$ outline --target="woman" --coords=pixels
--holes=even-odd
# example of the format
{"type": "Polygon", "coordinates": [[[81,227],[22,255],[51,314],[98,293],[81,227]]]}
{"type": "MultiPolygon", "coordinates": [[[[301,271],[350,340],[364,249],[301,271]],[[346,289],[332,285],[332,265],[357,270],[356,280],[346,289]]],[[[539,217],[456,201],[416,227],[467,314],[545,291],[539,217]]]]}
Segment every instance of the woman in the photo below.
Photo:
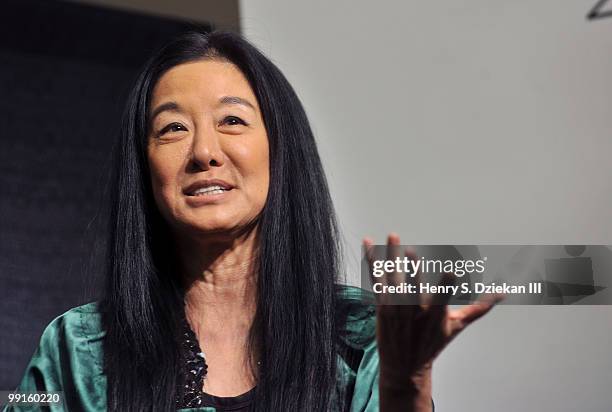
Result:
{"type": "MultiPolygon", "coordinates": [[[[146,64],[129,97],[115,159],[106,292],[102,301],[75,308],[54,320],[48,327],[20,385],[19,391],[65,391],[65,410],[164,411],[196,407],[205,410],[310,411],[375,411],[389,411],[431,411],[431,361],[459,330],[491,308],[493,301],[449,313],[443,301],[436,305],[410,306],[373,305],[363,301],[359,289],[340,286],[338,277],[341,272],[339,238],[331,199],[311,129],[299,100],[281,72],[254,47],[235,34],[192,32],[174,39],[146,64]]],[[[399,238],[392,233],[387,243],[398,246],[399,238]]]]}

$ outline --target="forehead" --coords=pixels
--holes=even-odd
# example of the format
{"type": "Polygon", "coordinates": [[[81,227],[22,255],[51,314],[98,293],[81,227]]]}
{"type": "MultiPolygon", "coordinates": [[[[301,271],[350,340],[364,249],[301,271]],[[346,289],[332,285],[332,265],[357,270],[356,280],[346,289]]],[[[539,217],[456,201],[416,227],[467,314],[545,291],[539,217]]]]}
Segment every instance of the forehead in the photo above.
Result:
{"type": "Polygon", "coordinates": [[[248,98],[255,104],[257,103],[253,92],[247,80],[241,71],[232,63],[227,61],[206,59],[180,64],[168,70],[160,77],[153,90],[152,97],[152,106],[166,100],[179,100],[193,97],[201,101],[208,99],[216,100],[223,96],[236,96],[248,98]]]}

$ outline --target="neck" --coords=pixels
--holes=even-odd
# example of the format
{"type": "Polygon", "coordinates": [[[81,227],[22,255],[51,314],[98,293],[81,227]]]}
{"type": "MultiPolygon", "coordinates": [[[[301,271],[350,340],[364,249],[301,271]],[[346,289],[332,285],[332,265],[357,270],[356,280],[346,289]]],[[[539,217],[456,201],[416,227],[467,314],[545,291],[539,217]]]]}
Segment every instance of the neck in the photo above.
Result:
{"type": "Polygon", "coordinates": [[[253,229],[236,236],[182,239],[176,242],[179,261],[185,289],[185,312],[188,322],[195,333],[209,369],[204,382],[204,391],[221,396],[234,396],[245,392],[254,386],[256,379],[252,361],[257,357],[255,348],[250,345],[250,333],[256,306],[256,296],[257,230],[253,229]]]}
{"type": "Polygon", "coordinates": [[[225,333],[238,337],[248,333],[256,307],[256,263],[257,247],[256,230],[253,229],[230,239],[217,239],[187,238],[177,239],[177,253],[182,271],[182,279],[185,289],[185,307],[187,319],[198,336],[214,334],[211,338],[218,338],[225,333]]]}

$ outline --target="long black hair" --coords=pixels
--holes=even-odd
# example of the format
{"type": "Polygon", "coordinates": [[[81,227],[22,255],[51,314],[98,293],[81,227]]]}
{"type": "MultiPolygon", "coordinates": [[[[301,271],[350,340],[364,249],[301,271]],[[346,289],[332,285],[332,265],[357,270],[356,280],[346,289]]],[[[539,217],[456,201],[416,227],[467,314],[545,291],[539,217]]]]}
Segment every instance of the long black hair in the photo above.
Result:
{"type": "Polygon", "coordinates": [[[245,75],[260,105],[269,141],[270,155],[270,180],[268,196],[259,220],[259,246],[257,288],[257,307],[250,333],[251,349],[256,348],[261,365],[256,376],[255,409],[259,411],[324,411],[337,410],[338,392],[336,364],[338,328],[336,286],[341,267],[340,237],[326,180],[313,135],[303,108],[292,87],[274,64],[239,35],[225,32],[208,33],[193,31],[176,38],[158,51],[147,63],[136,80],[125,109],[119,141],[114,154],[113,196],[109,230],[108,269],[105,293],[100,305],[106,336],[104,342],[104,366],[108,384],[107,397],[109,410],[175,410],[175,398],[180,395],[180,355],[177,337],[184,297],[175,268],[177,259],[171,252],[169,232],[153,200],[146,150],[149,105],[153,88],[160,76],[173,66],[200,59],[221,59],[233,63],[245,75]]]}

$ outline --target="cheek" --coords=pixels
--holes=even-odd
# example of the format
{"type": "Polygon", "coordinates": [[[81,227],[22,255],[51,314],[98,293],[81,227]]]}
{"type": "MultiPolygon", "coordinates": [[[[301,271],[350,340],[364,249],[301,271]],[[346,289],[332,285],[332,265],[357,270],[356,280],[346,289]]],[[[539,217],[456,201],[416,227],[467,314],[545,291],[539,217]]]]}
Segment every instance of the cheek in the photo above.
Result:
{"type": "Polygon", "coordinates": [[[267,197],[269,189],[270,174],[269,167],[269,157],[267,153],[266,154],[262,160],[262,165],[266,165],[263,168],[262,175],[262,185],[261,190],[264,201],[264,203],[267,197]]]}
{"type": "Polygon", "coordinates": [[[264,203],[269,189],[269,150],[266,136],[263,138],[250,136],[252,138],[247,145],[244,141],[226,147],[227,153],[232,161],[233,165],[243,181],[245,193],[247,194],[251,202],[258,203],[264,203]]]}
{"type": "Polygon", "coordinates": [[[149,155],[149,160],[151,181],[153,194],[160,210],[168,208],[169,204],[173,199],[175,193],[176,177],[176,171],[172,161],[169,159],[149,155]]]}
{"type": "Polygon", "coordinates": [[[264,141],[259,143],[253,147],[249,148],[248,153],[243,153],[248,164],[249,174],[253,180],[253,187],[257,193],[258,197],[265,199],[269,189],[269,150],[267,141],[267,137],[264,141]]]}

